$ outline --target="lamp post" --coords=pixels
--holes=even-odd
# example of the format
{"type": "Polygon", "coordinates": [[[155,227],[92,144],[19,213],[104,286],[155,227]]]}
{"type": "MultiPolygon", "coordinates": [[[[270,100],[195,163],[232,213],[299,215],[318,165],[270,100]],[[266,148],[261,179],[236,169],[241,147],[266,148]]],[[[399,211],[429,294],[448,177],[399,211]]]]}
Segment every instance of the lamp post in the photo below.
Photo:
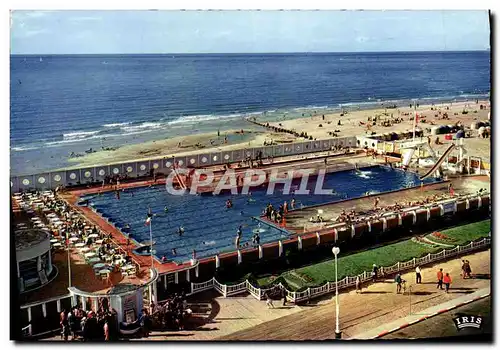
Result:
{"type": "Polygon", "coordinates": [[[338,291],[337,264],[337,256],[341,250],[337,247],[333,247],[332,250],[333,255],[334,253],[335,259],[335,276],[336,296],[335,294],[336,300],[336,322],[335,335],[335,339],[341,339],[341,333],[339,327],[339,308],[338,291]]]}

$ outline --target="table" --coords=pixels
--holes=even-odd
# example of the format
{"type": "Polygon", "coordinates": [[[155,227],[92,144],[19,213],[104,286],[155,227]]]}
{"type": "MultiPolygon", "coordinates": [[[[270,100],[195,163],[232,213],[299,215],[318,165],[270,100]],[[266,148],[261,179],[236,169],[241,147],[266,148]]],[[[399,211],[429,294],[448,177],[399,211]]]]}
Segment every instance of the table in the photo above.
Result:
{"type": "Polygon", "coordinates": [[[72,237],[68,239],[70,240],[68,241],[75,242],[79,240],[79,237],[72,237]]]}
{"type": "Polygon", "coordinates": [[[100,261],[100,258],[97,257],[93,257],[89,259],[88,262],[92,264],[94,264],[94,266],[98,264],[96,263],[100,263],[101,259],[100,261]]]}
{"type": "Polygon", "coordinates": [[[108,269],[101,269],[99,272],[99,274],[109,274],[111,271],[108,269]]]}
{"type": "Polygon", "coordinates": [[[81,252],[86,253],[90,251],[90,248],[88,247],[84,247],[80,249],[81,252]]]}
{"type": "Polygon", "coordinates": [[[52,244],[54,248],[55,247],[60,247],[63,245],[59,242],[54,243],[52,244]]]}
{"type": "Polygon", "coordinates": [[[100,236],[98,234],[94,233],[95,234],[91,234],[87,237],[92,238],[97,238],[100,236]]]}
{"type": "Polygon", "coordinates": [[[76,243],[75,246],[76,247],[78,248],[86,246],[84,245],[86,244],[82,242],[80,243],[76,243]]]}
{"type": "Polygon", "coordinates": [[[97,269],[103,268],[107,265],[104,263],[98,263],[93,266],[93,267],[97,269]]]}
{"type": "Polygon", "coordinates": [[[95,243],[98,244],[102,244],[103,243],[103,239],[99,239],[98,241],[97,239],[95,243]]]}
{"type": "Polygon", "coordinates": [[[60,241],[57,239],[52,239],[51,238],[50,243],[56,243],[60,241]]]}
{"type": "Polygon", "coordinates": [[[92,252],[90,252],[85,254],[84,253],[85,258],[92,258],[96,256],[96,253],[92,252]]]}

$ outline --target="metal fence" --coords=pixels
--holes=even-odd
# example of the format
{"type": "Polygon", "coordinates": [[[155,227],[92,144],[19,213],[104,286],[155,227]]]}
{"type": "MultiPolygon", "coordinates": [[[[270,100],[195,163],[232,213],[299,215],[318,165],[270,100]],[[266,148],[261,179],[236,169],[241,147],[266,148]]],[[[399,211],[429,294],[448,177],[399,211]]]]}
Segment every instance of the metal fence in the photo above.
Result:
{"type": "MultiPolygon", "coordinates": [[[[284,289],[287,300],[294,303],[314,298],[335,291],[336,287],[334,282],[328,282],[321,286],[308,288],[301,292],[290,291],[283,287],[281,283],[266,289],[262,289],[254,286],[247,280],[244,282],[234,285],[226,285],[219,283],[214,277],[208,281],[201,283],[191,283],[191,291],[190,295],[209,289],[214,288],[218,291],[225,297],[245,292],[249,293],[260,301],[267,293],[271,293],[277,289],[284,289]]],[[[480,241],[470,243],[464,246],[458,246],[452,249],[445,249],[438,253],[430,254],[420,258],[414,258],[406,262],[400,262],[388,267],[380,267],[380,276],[387,276],[419,266],[423,266],[427,264],[486,247],[491,244],[490,238],[485,238],[480,241]]],[[[371,272],[364,271],[363,273],[356,276],[348,276],[338,282],[338,289],[344,289],[355,285],[358,276],[361,283],[372,279],[371,272]]]]}
{"type": "Polygon", "coordinates": [[[328,139],[300,142],[274,146],[266,146],[240,149],[229,151],[217,151],[177,157],[161,157],[153,159],[96,166],[48,172],[22,176],[13,176],[9,179],[12,192],[53,189],[59,186],[65,186],[82,185],[101,182],[108,176],[119,175],[125,175],[129,178],[136,178],[149,175],[153,171],[157,173],[169,174],[175,164],[181,167],[191,166],[200,167],[226,164],[230,162],[240,162],[251,156],[254,160],[260,154],[264,157],[271,156],[275,157],[295,155],[332,150],[330,149],[335,146],[344,146],[357,147],[357,137],[340,137],[328,139]]]}

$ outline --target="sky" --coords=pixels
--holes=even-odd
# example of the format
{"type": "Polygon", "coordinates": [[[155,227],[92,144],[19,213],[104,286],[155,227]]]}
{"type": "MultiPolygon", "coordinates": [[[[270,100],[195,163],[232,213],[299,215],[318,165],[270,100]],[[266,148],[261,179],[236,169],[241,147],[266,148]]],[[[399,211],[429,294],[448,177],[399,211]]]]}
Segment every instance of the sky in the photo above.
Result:
{"type": "Polygon", "coordinates": [[[426,11],[198,11],[80,11],[74,10],[52,11],[33,11],[17,10],[11,12],[10,54],[115,54],[138,53],[260,53],[283,52],[364,52],[387,51],[441,51],[484,50],[489,49],[489,23],[488,12],[479,10],[469,11],[436,10],[426,11]]]}

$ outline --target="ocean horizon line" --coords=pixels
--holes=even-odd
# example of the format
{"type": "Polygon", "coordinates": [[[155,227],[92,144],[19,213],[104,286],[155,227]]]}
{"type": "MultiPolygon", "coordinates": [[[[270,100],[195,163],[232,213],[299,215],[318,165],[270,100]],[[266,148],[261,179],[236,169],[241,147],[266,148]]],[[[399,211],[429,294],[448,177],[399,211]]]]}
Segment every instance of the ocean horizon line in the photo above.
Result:
{"type": "Polygon", "coordinates": [[[23,56],[83,56],[87,57],[92,56],[170,56],[174,55],[179,56],[216,56],[220,55],[227,56],[242,56],[265,55],[271,56],[300,55],[334,55],[353,54],[357,55],[372,54],[409,54],[442,53],[468,53],[491,52],[490,47],[485,49],[457,50],[412,50],[390,51],[315,51],[293,52],[241,52],[227,53],[223,52],[215,53],[181,53],[177,52],[167,53],[10,53],[10,57],[23,56]]]}

